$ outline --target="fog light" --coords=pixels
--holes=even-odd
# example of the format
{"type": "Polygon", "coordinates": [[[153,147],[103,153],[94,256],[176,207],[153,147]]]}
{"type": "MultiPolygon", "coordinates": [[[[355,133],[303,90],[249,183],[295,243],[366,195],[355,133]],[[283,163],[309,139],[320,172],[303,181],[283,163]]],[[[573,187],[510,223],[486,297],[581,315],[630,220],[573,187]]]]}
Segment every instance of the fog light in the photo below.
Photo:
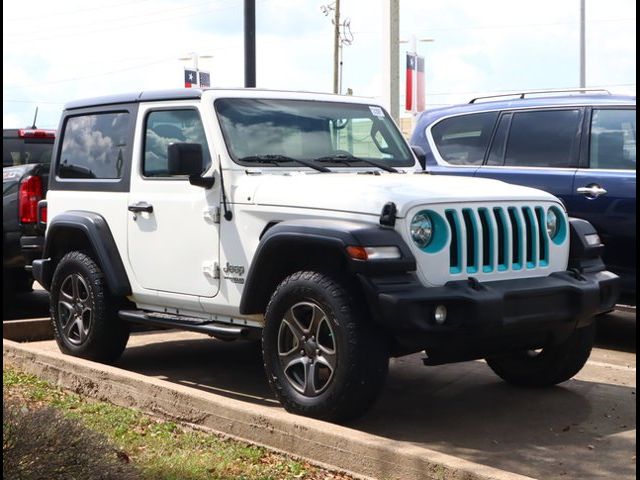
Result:
{"type": "Polygon", "coordinates": [[[445,306],[443,305],[438,305],[435,310],[434,315],[434,319],[437,324],[442,325],[446,320],[447,314],[447,310],[445,306]]]}

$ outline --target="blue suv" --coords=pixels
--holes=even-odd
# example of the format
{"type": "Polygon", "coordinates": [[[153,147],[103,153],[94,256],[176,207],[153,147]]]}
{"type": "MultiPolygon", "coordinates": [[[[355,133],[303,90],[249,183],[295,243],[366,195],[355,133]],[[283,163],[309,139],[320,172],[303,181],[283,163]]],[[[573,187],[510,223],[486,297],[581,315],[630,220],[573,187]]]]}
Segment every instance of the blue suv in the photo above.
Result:
{"type": "Polygon", "coordinates": [[[570,216],[586,219],[596,227],[605,245],[604,259],[608,268],[622,277],[623,302],[635,305],[636,240],[636,97],[612,95],[605,91],[520,92],[503,96],[476,98],[465,104],[425,111],[419,116],[410,142],[424,151],[424,156],[419,155],[425,169],[434,174],[459,175],[494,178],[507,182],[546,190],[563,200],[570,216]]]}

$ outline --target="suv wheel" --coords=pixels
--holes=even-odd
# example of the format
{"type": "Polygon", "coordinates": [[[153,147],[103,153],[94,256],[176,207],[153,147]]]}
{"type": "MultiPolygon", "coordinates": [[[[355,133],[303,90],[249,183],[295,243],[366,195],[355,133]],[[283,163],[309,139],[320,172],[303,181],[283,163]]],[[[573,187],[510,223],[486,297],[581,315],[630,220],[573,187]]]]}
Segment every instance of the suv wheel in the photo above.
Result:
{"type": "Polygon", "coordinates": [[[386,345],[380,333],[365,323],[359,304],[345,285],[324,274],[313,272],[297,272],[284,280],[273,294],[266,310],[262,345],[265,368],[269,382],[275,394],[287,411],[332,421],[344,421],[363,414],[376,399],[384,383],[388,367],[388,355],[386,345]]]}
{"type": "Polygon", "coordinates": [[[111,296],[100,268],[91,257],[84,253],[75,251],[66,254],[57,265],[52,281],[50,306],[55,338],[62,352],[68,354],[97,361],[110,362],[118,358],[124,349],[128,340],[129,332],[128,326],[117,317],[116,299],[111,296]]]}
{"type": "Polygon", "coordinates": [[[487,358],[486,361],[492,370],[506,382],[516,385],[530,387],[542,387],[551,386],[568,380],[580,371],[588,359],[594,342],[595,334],[595,322],[591,325],[575,330],[571,336],[562,343],[546,347],[539,350],[527,350],[506,355],[487,358]]]}

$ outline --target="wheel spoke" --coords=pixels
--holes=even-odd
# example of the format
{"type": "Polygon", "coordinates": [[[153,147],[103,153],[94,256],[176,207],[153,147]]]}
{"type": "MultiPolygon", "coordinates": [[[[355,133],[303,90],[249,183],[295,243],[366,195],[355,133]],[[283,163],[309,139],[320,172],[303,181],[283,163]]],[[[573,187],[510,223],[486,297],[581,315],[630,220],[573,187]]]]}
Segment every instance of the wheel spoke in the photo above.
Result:
{"type": "Polygon", "coordinates": [[[293,365],[301,361],[302,360],[302,356],[300,352],[300,347],[296,346],[287,352],[279,352],[279,356],[280,360],[282,366],[285,371],[293,365]]]}
{"type": "Polygon", "coordinates": [[[282,324],[286,324],[289,329],[298,342],[301,342],[306,333],[303,326],[299,322],[293,313],[293,309],[289,309],[286,313],[282,324]]]}
{"type": "Polygon", "coordinates": [[[72,296],[74,301],[79,301],[80,299],[80,282],[79,277],[77,274],[73,274],[71,278],[72,284],[72,296]]]}
{"type": "Polygon", "coordinates": [[[315,385],[316,369],[316,363],[309,360],[305,362],[304,367],[304,395],[309,396],[314,396],[318,393],[315,385]]]}
{"type": "Polygon", "coordinates": [[[336,360],[337,360],[335,352],[331,352],[326,350],[321,347],[321,354],[317,356],[317,361],[325,366],[333,373],[336,367],[336,360]]]}
{"type": "Polygon", "coordinates": [[[70,317],[67,323],[64,327],[64,333],[67,338],[67,339],[71,340],[71,336],[72,332],[74,326],[77,325],[78,321],[77,317],[70,317]]]}
{"type": "Polygon", "coordinates": [[[326,316],[323,310],[318,307],[317,305],[313,305],[311,322],[309,328],[310,333],[316,337],[314,338],[319,338],[320,330],[321,326],[326,320],[326,316]]]}

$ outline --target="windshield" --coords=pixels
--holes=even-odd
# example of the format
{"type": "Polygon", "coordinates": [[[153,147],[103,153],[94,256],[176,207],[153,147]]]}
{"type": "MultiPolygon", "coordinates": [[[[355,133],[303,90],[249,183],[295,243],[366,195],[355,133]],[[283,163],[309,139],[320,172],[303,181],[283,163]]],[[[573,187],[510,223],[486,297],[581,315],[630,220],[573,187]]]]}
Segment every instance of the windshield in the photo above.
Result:
{"type": "Polygon", "coordinates": [[[376,163],[391,167],[409,167],[414,165],[414,159],[403,138],[392,121],[379,106],[348,103],[294,100],[243,98],[227,98],[215,100],[215,106],[227,147],[234,161],[243,165],[261,165],[286,166],[295,165],[294,160],[319,161],[324,166],[337,167],[358,166],[370,166],[376,163]],[[278,163],[287,159],[290,163],[278,163]]]}

